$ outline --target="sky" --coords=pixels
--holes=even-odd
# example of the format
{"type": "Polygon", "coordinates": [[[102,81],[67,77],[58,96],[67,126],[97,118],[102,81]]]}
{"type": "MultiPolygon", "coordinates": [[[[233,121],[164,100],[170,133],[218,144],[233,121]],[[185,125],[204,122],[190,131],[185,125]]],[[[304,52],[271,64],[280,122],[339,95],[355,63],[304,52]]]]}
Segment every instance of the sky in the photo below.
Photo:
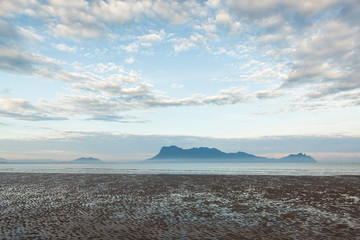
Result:
{"type": "Polygon", "coordinates": [[[207,146],[230,152],[243,151],[264,156],[283,156],[290,153],[305,152],[323,161],[360,161],[360,23],[360,0],[304,0],[300,1],[272,0],[253,1],[249,0],[202,1],[192,0],[122,0],[0,0],[0,158],[17,159],[47,158],[65,160],[90,155],[106,160],[139,160],[155,155],[162,146],[175,145],[185,148],[207,146]]]}

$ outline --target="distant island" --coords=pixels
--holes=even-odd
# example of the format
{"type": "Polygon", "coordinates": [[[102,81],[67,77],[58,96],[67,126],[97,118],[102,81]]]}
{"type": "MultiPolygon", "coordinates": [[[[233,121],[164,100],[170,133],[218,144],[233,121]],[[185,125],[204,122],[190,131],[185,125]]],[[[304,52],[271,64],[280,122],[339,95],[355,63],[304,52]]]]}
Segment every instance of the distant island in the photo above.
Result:
{"type": "Polygon", "coordinates": [[[77,163],[101,163],[102,161],[100,159],[91,157],[83,157],[76,159],[72,162],[77,163]]]}
{"type": "Polygon", "coordinates": [[[316,163],[316,160],[310,156],[302,153],[296,154],[291,154],[285,157],[277,159],[275,158],[271,158],[261,157],[250,154],[244,152],[228,153],[223,152],[215,148],[200,147],[200,148],[183,149],[176,146],[166,146],[161,148],[160,152],[152,158],[146,160],[146,161],[161,162],[197,162],[236,163],[316,163]]]}

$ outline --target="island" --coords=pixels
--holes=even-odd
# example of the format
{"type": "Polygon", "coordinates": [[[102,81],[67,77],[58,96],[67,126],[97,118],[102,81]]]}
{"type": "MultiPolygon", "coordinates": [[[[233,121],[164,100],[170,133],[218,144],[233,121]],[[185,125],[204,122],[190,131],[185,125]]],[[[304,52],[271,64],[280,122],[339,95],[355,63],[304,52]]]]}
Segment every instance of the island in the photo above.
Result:
{"type": "Polygon", "coordinates": [[[101,163],[102,161],[100,159],[91,157],[83,157],[73,160],[74,163],[101,163]]]}
{"type": "Polygon", "coordinates": [[[243,152],[230,153],[226,153],[214,148],[203,147],[197,148],[185,149],[175,146],[164,146],[157,155],[144,161],[161,162],[188,162],[229,163],[316,163],[316,160],[310,156],[302,153],[296,154],[291,154],[282,158],[271,158],[261,157],[243,152]]]}

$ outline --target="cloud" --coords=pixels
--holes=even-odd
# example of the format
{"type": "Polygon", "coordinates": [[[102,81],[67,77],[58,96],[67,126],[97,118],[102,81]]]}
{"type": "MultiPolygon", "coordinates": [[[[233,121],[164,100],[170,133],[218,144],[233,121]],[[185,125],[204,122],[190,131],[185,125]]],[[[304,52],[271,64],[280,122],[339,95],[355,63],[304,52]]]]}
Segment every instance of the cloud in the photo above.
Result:
{"type": "Polygon", "coordinates": [[[18,43],[19,42],[29,42],[37,44],[35,43],[43,42],[44,40],[43,36],[37,34],[33,28],[25,28],[17,26],[10,22],[0,19],[0,44],[4,46],[13,45],[18,43]]]}
{"type": "Polygon", "coordinates": [[[215,17],[215,20],[216,24],[222,25],[225,26],[230,26],[232,22],[232,20],[230,16],[226,10],[222,9],[218,11],[215,17]]]}
{"type": "Polygon", "coordinates": [[[32,16],[36,15],[35,9],[40,5],[38,1],[34,0],[6,0],[1,2],[0,15],[0,16],[5,17],[12,17],[17,14],[24,14],[32,16]]]}
{"type": "Polygon", "coordinates": [[[50,0],[46,4],[42,4],[39,10],[38,15],[45,19],[49,19],[48,24],[49,29],[53,32],[55,36],[67,38],[83,39],[90,38],[95,38],[99,37],[104,34],[107,30],[104,24],[98,21],[95,15],[91,12],[91,7],[88,1],[82,0],[76,1],[76,3],[71,3],[68,1],[64,1],[50,0]]]}
{"type": "Polygon", "coordinates": [[[64,117],[52,117],[44,115],[29,114],[19,113],[15,113],[13,112],[0,110],[0,116],[4,117],[11,118],[19,120],[32,121],[51,121],[68,120],[68,118],[64,117]]]}
{"type": "Polygon", "coordinates": [[[339,94],[335,99],[335,100],[342,101],[346,101],[346,103],[344,105],[344,107],[351,106],[360,106],[360,89],[358,89],[356,90],[349,91],[339,94]]]}
{"type": "Polygon", "coordinates": [[[183,88],[184,86],[184,85],[176,83],[171,84],[171,87],[174,88],[183,88]]]}
{"type": "Polygon", "coordinates": [[[140,42],[157,42],[162,41],[165,37],[166,34],[165,34],[164,30],[162,30],[157,33],[158,32],[155,32],[140,36],[138,38],[140,42]]]}
{"type": "Polygon", "coordinates": [[[67,44],[62,43],[60,44],[53,44],[53,46],[57,49],[61,51],[63,51],[71,53],[75,53],[77,52],[77,48],[76,47],[72,47],[65,45],[67,44]]]}
{"type": "Polygon", "coordinates": [[[141,120],[130,120],[117,117],[119,112],[140,109],[145,109],[163,107],[195,106],[204,105],[222,105],[242,103],[247,101],[248,97],[243,93],[243,89],[233,87],[222,90],[216,95],[209,95],[195,94],[189,97],[176,99],[172,99],[167,96],[157,94],[152,89],[152,85],[142,81],[139,76],[135,72],[131,71],[125,75],[111,75],[107,78],[103,78],[93,75],[94,81],[84,75],[83,80],[68,83],[74,88],[74,94],[67,94],[52,100],[42,100],[36,105],[32,105],[28,101],[21,99],[15,99],[3,98],[1,103],[4,109],[2,113],[3,116],[25,120],[37,121],[42,120],[64,120],[72,116],[91,116],[89,119],[93,120],[127,122],[136,122],[141,123],[145,121],[141,120]]]}
{"type": "Polygon", "coordinates": [[[146,123],[149,121],[139,120],[133,120],[137,118],[133,116],[126,116],[108,115],[96,115],[91,118],[87,119],[88,120],[92,120],[110,122],[127,123],[146,123]]]}
{"type": "Polygon", "coordinates": [[[220,0],[209,0],[205,3],[208,7],[213,8],[218,8],[220,6],[221,2],[220,0]]]}
{"type": "Polygon", "coordinates": [[[184,106],[205,105],[217,105],[234,104],[244,102],[248,99],[243,93],[243,89],[235,88],[231,88],[220,91],[220,94],[211,96],[196,94],[186,98],[172,99],[167,96],[157,94],[150,83],[145,82],[137,72],[133,71],[125,71],[122,66],[118,66],[112,63],[104,64],[98,64],[95,66],[74,66],[86,71],[83,72],[74,72],[66,71],[56,60],[37,54],[21,53],[15,49],[2,48],[0,59],[3,60],[0,69],[7,71],[34,76],[44,80],[52,80],[64,82],[72,93],[63,95],[58,98],[51,100],[43,100],[36,105],[32,105],[25,100],[17,101],[8,99],[3,101],[3,105],[4,109],[1,115],[9,117],[25,120],[37,121],[42,120],[63,120],[75,115],[91,115],[90,119],[97,120],[101,119],[94,116],[117,116],[117,113],[121,111],[159,107],[184,106]],[[12,103],[14,107],[6,107],[12,103]]]}
{"type": "Polygon", "coordinates": [[[279,40],[283,37],[281,35],[277,34],[266,34],[268,35],[263,35],[258,38],[258,41],[264,43],[274,42],[279,40]]]}
{"type": "Polygon", "coordinates": [[[255,92],[256,97],[259,99],[271,99],[280,97],[285,95],[285,93],[284,92],[279,90],[276,87],[275,89],[259,91],[255,92]]]}
{"type": "Polygon", "coordinates": [[[118,47],[116,47],[120,50],[126,51],[126,52],[130,53],[134,53],[138,52],[139,44],[136,42],[132,42],[134,43],[130,43],[127,45],[121,45],[118,47]]]}
{"type": "Polygon", "coordinates": [[[127,64],[131,64],[135,62],[135,58],[134,57],[130,57],[125,60],[125,61],[127,64]]]}
{"type": "Polygon", "coordinates": [[[88,25],[81,23],[75,23],[67,25],[63,24],[50,25],[51,30],[53,31],[56,36],[64,37],[69,38],[79,38],[83,39],[88,38],[96,38],[101,36],[102,34],[101,30],[95,25],[88,25]]]}
{"type": "MultiPolygon", "coordinates": [[[[121,44],[113,47],[127,55],[121,60],[125,64],[132,64],[135,60],[140,61],[138,54],[143,54],[142,48],[155,46],[157,43],[172,42],[174,54],[202,47],[217,56],[228,57],[235,59],[230,65],[239,71],[237,79],[266,83],[267,89],[255,89],[252,93],[258,100],[278,97],[288,91],[295,94],[296,101],[312,101],[316,106],[318,101],[334,101],[340,99],[348,104],[358,102],[345,100],[346,93],[359,90],[360,35],[356,20],[360,9],[359,4],[349,0],[340,1],[336,0],[302,1],[268,0],[260,2],[247,0],[239,1],[230,0],[226,1],[211,0],[204,2],[192,0],[181,1],[165,0],[118,1],[114,0],[77,1],[73,3],[68,1],[56,1],[14,0],[2,2],[0,25],[0,69],[7,72],[30,75],[45,80],[64,81],[71,93],[58,98],[60,102],[73,98],[74,92],[84,95],[74,99],[79,102],[79,106],[85,107],[82,101],[89,100],[95,105],[104,106],[115,106],[110,112],[154,106],[179,106],[241,102],[247,98],[243,96],[238,101],[233,94],[221,92],[213,96],[206,96],[196,93],[177,99],[172,99],[168,96],[160,96],[150,83],[140,77],[131,77],[123,66],[107,64],[78,65],[73,72],[66,64],[37,53],[31,53],[27,44],[43,42],[47,34],[53,34],[59,38],[73,38],[79,43],[86,39],[104,37],[109,41],[122,39],[121,44]],[[35,27],[16,26],[17,21],[11,20],[18,15],[41,22],[35,27]],[[114,29],[125,29],[124,34],[135,25],[143,30],[123,40],[120,35],[124,32],[115,32],[114,29]],[[146,20],[152,30],[145,29],[139,23],[146,20]],[[167,33],[178,27],[187,31],[182,31],[167,33]],[[48,28],[52,31],[42,31],[43,35],[39,34],[41,27],[48,28]],[[160,29],[155,29],[156,23],[161,23],[160,29]],[[99,97],[99,101],[95,101],[93,97],[99,97]],[[274,90],[279,84],[281,89],[274,90]],[[238,36],[232,35],[241,32],[238,36]],[[121,103],[123,107],[117,107],[121,103]]],[[[93,59],[106,55],[107,49],[86,50],[86,56],[93,59]]],[[[79,47],[59,43],[52,46],[59,50],[75,53],[79,47]]],[[[69,108],[66,114],[75,111],[69,108]]],[[[98,113],[95,107],[91,114],[98,113]]],[[[235,79],[226,76],[222,79],[235,79]]]]}
{"type": "Polygon", "coordinates": [[[139,21],[142,19],[150,19],[166,21],[172,24],[181,24],[192,20],[192,18],[205,17],[207,13],[205,6],[193,0],[189,0],[181,2],[170,0],[165,1],[155,0],[126,1],[112,0],[108,1],[100,0],[91,1],[79,0],[73,3],[65,1],[50,0],[46,2],[40,2],[33,0],[16,0],[12,1],[5,1],[2,5],[1,16],[11,17],[17,14],[25,14],[33,17],[37,16],[45,22],[49,22],[48,27],[54,35],[60,37],[78,39],[97,38],[101,36],[111,36],[112,34],[109,26],[115,24],[126,24],[139,21]]]}
{"type": "Polygon", "coordinates": [[[220,91],[220,94],[211,96],[208,96],[199,94],[195,94],[192,96],[187,98],[177,99],[158,98],[150,98],[144,101],[144,105],[150,107],[157,107],[186,106],[209,105],[223,105],[241,103],[246,102],[248,98],[243,92],[243,89],[234,87],[229,88],[220,91]]]}
{"type": "Polygon", "coordinates": [[[230,6],[239,11],[243,13],[253,14],[260,13],[269,12],[273,12],[277,8],[291,10],[300,12],[306,14],[313,14],[322,10],[323,10],[337,2],[339,0],[320,0],[315,2],[311,0],[296,1],[276,0],[266,0],[259,2],[258,1],[246,0],[239,1],[235,0],[229,0],[228,2],[230,6]]]}
{"type": "Polygon", "coordinates": [[[261,18],[257,21],[257,23],[260,28],[267,29],[280,26],[280,25],[284,23],[285,20],[284,19],[282,15],[278,14],[270,16],[269,17],[261,18]]]}
{"type": "MultiPolygon", "coordinates": [[[[80,114],[98,116],[114,116],[118,112],[131,110],[164,107],[194,106],[203,105],[221,105],[242,103],[247,101],[248,97],[243,93],[243,89],[233,88],[226,89],[221,91],[220,94],[211,96],[196,94],[190,97],[177,99],[171,99],[166,96],[156,94],[151,90],[151,86],[143,82],[139,82],[133,87],[125,88],[121,88],[119,84],[111,85],[101,85],[93,84],[92,89],[85,89],[85,91],[100,92],[100,94],[95,94],[67,95],[58,99],[54,102],[50,102],[43,106],[46,109],[53,105],[62,106],[62,110],[58,108],[56,111],[68,115],[80,114]]],[[[100,119],[94,117],[91,119],[100,119]]]]}
{"type": "Polygon", "coordinates": [[[18,27],[20,35],[25,39],[25,40],[30,41],[34,43],[44,42],[44,37],[36,33],[35,32],[33,28],[28,28],[18,27]]]}
{"type": "Polygon", "coordinates": [[[170,40],[173,42],[174,42],[174,47],[175,53],[180,53],[178,52],[186,51],[192,48],[194,48],[198,46],[205,46],[206,44],[206,38],[202,35],[198,33],[196,33],[194,34],[188,38],[175,38],[170,40]]]}
{"type": "Polygon", "coordinates": [[[67,120],[67,118],[63,117],[56,117],[48,116],[46,112],[43,111],[29,102],[25,100],[21,99],[14,99],[2,97],[0,99],[0,116],[22,120],[33,121],[56,120],[67,120]]]}
{"type": "Polygon", "coordinates": [[[289,73],[284,79],[282,86],[283,88],[290,87],[295,87],[305,85],[312,85],[312,89],[315,89],[316,95],[314,92],[307,95],[313,98],[318,97],[322,97],[360,88],[360,84],[358,80],[360,75],[359,67],[360,51],[360,34],[359,29],[339,20],[332,20],[319,23],[316,27],[310,27],[305,33],[309,37],[294,39],[293,45],[296,51],[292,51],[291,56],[294,60],[289,73]]]}
{"type": "Polygon", "coordinates": [[[40,75],[44,73],[44,71],[55,71],[57,68],[56,60],[51,58],[46,57],[42,55],[37,54],[33,54],[22,51],[15,48],[11,48],[3,46],[0,46],[0,68],[1,70],[15,73],[40,75]]]}
{"type": "Polygon", "coordinates": [[[95,15],[99,18],[109,22],[118,22],[123,24],[132,20],[138,17],[151,6],[151,3],[147,1],[141,1],[137,3],[136,2],[118,1],[107,1],[109,2],[101,1],[97,1],[93,6],[93,11],[95,15]]]}
{"type": "Polygon", "coordinates": [[[15,40],[19,40],[21,38],[21,34],[17,31],[16,26],[13,24],[0,19],[0,43],[3,44],[7,44],[7,43],[15,40]]]}

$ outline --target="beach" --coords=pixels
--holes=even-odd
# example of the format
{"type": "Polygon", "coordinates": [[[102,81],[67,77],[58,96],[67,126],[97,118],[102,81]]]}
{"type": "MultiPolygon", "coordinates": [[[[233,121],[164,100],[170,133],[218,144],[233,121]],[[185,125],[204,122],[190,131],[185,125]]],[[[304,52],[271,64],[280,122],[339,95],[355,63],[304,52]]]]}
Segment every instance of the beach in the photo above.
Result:
{"type": "Polygon", "coordinates": [[[360,239],[360,176],[277,176],[255,175],[187,175],[165,174],[72,174],[50,173],[0,173],[0,239],[360,239]]]}

